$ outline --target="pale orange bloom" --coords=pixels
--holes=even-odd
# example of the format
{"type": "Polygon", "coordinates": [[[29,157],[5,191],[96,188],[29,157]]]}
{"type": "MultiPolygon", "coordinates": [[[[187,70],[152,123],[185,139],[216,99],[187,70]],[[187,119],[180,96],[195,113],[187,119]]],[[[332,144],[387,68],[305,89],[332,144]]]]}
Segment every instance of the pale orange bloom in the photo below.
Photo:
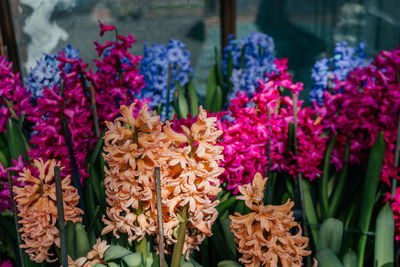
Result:
{"type": "Polygon", "coordinates": [[[126,233],[130,241],[143,238],[146,234],[151,235],[158,235],[154,168],[160,166],[161,180],[161,189],[164,232],[168,246],[176,242],[176,233],[180,218],[179,214],[186,205],[188,209],[187,237],[184,252],[187,256],[192,248],[196,248],[206,236],[211,235],[211,227],[218,214],[215,208],[218,202],[213,200],[220,190],[218,176],[225,170],[217,165],[222,157],[223,146],[217,146],[217,138],[223,133],[216,128],[216,118],[208,118],[206,111],[200,107],[197,121],[189,128],[182,126],[182,132],[175,132],[171,127],[170,122],[162,123],[159,116],[150,113],[146,105],[141,109],[136,117],[133,114],[134,104],[129,107],[121,106],[122,117],[118,118],[113,122],[106,122],[108,130],[105,135],[104,159],[108,164],[105,181],[107,202],[110,206],[107,210],[107,218],[102,218],[106,225],[102,232],[104,234],[111,232],[118,238],[120,233],[126,233]]]}
{"type": "Polygon", "coordinates": [[[106,241],[102,241],[99,237],[90,252],[89,251],[86,257],[82,257],[75,260],[75,261],[68,257],[68,265],[71,267],[92,267],[99,263],[105,264],[107,263],[103,260],[105,251],[111,246],[109,244],[108,246],[106,241]]]}
{"type": "MultiPolygon", "coordinates": [[[[33,175],[29,168],[25,168],[19,175],[18,181],[25,183],[25,186],[21,187],[15,186],[13,190],[15,194],[15,199],[19,213],[21,228],[20,227],[21,237],[24,242],[20,248],[25,248],[25,252],[30,255],[31,260],[39,263],[45,260],[51,262],[56,260],[49,251],[50,247],[54,244],[60,248],[59,233],[57,219],[56,192],[54,180],[54,168],[57,164],[55,160],[49,160],[44,163],[42,159],[34,160],[34,165],[39,173],[36,175],[36,169],[33,175]]],[[[64,218],[65,222],[69,220],[73,222],[82,222],[80,215],[84,212],[76,207],[79,201],[79,196],[76,189],[70,185],[70,176],[66,176],[62,181],[62,189],[64,213],[64,218]]]]}
{"type": "MultiPolygon", "coordinates": [[[[284,205],[268,205],[264,206],[262,202],[265,185],[267,178],[263,179],[261,174],[257,173],[251,184],[238,187],[242,195],[238,199],[244,200],[246,205],[254,212],[244,215],[237,213],[228,217],[232,220],[231,229],[235,236],[235,241],[238,245],[238,251],[243,254],[239,261],[248,267],[253,266],[265,266],[269,267],[286,266],[302,266],[302,258],[311,254],[311,251],[307,251],[308,242],[308,238],[302,236],[302,229],[294,219],[292,209],[294,203],[289,200],[284,205]],[[297,233],[292,235],[290,231],[293,228],[298,228],[297,233]]],[[[314,266],[317,266],[315,261],[314,266]]]]}

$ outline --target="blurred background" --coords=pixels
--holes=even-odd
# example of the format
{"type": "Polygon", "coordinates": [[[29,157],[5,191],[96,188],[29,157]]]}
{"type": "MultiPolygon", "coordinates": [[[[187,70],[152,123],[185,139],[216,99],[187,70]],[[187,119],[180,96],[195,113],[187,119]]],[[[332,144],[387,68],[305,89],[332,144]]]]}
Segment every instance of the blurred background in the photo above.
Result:
{"type": "MultiPolygon", "coordinates": [[[[53,53],[60,50],[68,44],[80,50],[80,55],[86,63],[97,56],[92,42],[99,39],[98,19],[107,24],[114,24],[122,34],[130,33],[138,40],[132,49],[135,54],[142,54],[143,43],[166,43],[171,39],[181,40],[187,47],[191,54],[195,82],[199,95],[204,96],[208,71],[214,63],[214,46],[221,48],[221,1],[214,0],[34,0],[0,0],[8,2],[11,13],[21,72],[24,76],[44,53],[53,53]]],[[[294,76],[294,81],[302,81],[306,87],[301,98],[306,99],[311,85],[311,68],[317,59],[331,56],[335,43],[346,40],[351,47],[362,41],[366,43],[366,50],[369,58],[381,50],[395,49],[400,42],[400,25],[399,0],[354,0],[350,1],[340,0],[238,0],[226,1],[235,6],[236,12],[230,20],[236,24],[236,38],[241,38],[253,32],[262,32],[272,37],[275,42],[276,58],[288,57],[289,61],[289,70],[294,76]]]]}

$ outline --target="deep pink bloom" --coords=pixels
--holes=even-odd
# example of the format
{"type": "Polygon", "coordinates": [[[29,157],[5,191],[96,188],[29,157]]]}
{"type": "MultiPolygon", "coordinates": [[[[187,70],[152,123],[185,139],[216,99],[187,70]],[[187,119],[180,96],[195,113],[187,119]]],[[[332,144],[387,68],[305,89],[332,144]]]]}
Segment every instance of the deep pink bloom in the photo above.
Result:
{"type": "Polygon", "coordinates": [[[30,92],[28,92],[26,88],[22,87],[20,78],[20,74],[14,74],[12,71],[12,63],[7,62],[4,56],[0,56],[0,132],[6,132],[6,126],[8,118],[11,117],[11,112],[7,105],[6,100],[8,100],[15,112],[18,117],[21,116],[22,112],[29,114],[32,112],[32,105],[30,101],[30,92]]]}
{"type": "Polygon", "coordinates": [[[93,118],[87,89],[81,83],[86,82],[84,78],[86,65],[88,64],[82,63],[81,59],[68,59],[62,51],[58,58],[60,62],[61,77],[64,81],[64,87],[62,91],[55,85],[51,88],[44,88],[42,97],[38,99],[34,114],[28,118],[34,123],[31,143],[35,146],[29,153],[31,158],[55,159],[61,161],[63,167],[66,167],[61,171],[63,176],[72,174],[71,158],[69,152],[66,142],[66,133],[63,124],[63,120],[67,119],[73,146],[74,154],[81,179],[88,177],[86,160],[88,149],[92,149],[95,141],[93,134],[93,118]],[[68,63],[68,74],[65,70],[68,63]]]}
{"type": "Polygon", "coordinates": [[[10,260],[5,260],[1,262],[0,267],[12,267],[13,266],[10,260]]]}
{"type": "Polygon", "coordinates": [[[223,121],[222,126],[223,134],[221,143],[224,147],[224,160],[221,165],[226,169],[221,177],[222,181],[227,182],[229,190],[233,189],[237,194],[237,186],[250,183],[257,172],[266,173],[268,165],[268,143],[270,139],[271,149],[271,169],[280,172],[286,172],[295,177],[299,171],[311,180],[321,175],[319,167],[323,159],[326,146],[326,138],[319,137],[323,129],[322,125],[315,122],[315,112],[310,108],[301,108],[302,102],[298,102],[298,156],[294,156],[293,150],[288,147],[288,134],[289,124],[293,122],[293,102],[291,97],[281,95],[281,89],[288,89],[297,96],[302,89],[302,83],[293,83],[286,67],[287,60],[276,60],[278,72],[267,73],[267,83],[260,79],[258,89],[251,100],[244,91],[238,93],[236,98],[232,100],[229,109],[232,121],[228,120],[223,121]],[[268,108],[270,112],[270,118],[268,118],[268,108]]]}
{"type": "Polygon", "coordinates": [[[1,163],[0,164],[0,212],[4,212],[6,210],[12,210],[11,203],[8,181],[7,172],[7,170],[14,172],[15,176],[13,175],[11,176],[13,184],[16,185],[21,185],[21,183],[17,181],[18,173],[22,171],[24,167],[24,163],[22,159],[22,158],[21,154],[18,159],[19,160],[16,160],[12,159],[13,166],[11,166],[5,169],[1,163]]]}
{"type": "MultiPolygon", "coordinates": [[[[143,75],[140,75],[138,67],[142,56],[132,55],[128,50],[136,40],[131,35],[125,36],[119,35],[117,41],[109,41],[104,44],[100,44],[96,40],[94,43],[99,56],[103,57],[99,60],[94,60],[97,70],[95,73],[88,71],[87,76],[94,86],[99,119],[101,128],[104,128],[104,121],[110,121],[119,115],[119,105],[129,105],[133,102],[137,102],[137,109],[141,109],[142,103],[134,97],[145,85],[143,79],[143,75]]],[[[105,30],[113,30],[114,26],[110,25],[106,26],[100,23],[100,37],[105,30]]]]}
{"type": "Polygon", "coordinates": [[[400,114],[400,85],[399,81],[400,65],[400,47],[392,51],[383,51],[378,54],[369,66],[352,71],[344,81],[338,83],[337,90],[343,88],[343,92],[332,95],[325,93],[325,106],[317,108],[319,115],[324,118],[323,123],[327,129],[330,129],[332,133],[337,133],[337,141],[333,153],[332,163],[334,163],[338,169],[342,168],[344,159],[344,151],[347,138],[350,138],[350,163],[365,166],[367,161],[369,152],[376,138],[382,131],[385,138],[385,152],[384,163],[382,171],[381,180],[390,185],[390,179],[393,177],[399,179],[398,173],[399,169],[395,167],[394,162],[395,148],[399,114],[400,114]]]}
{"type": "Polygon", "coordinates": [[[99,19],[98,22],[100,26],[100,36],[103,36],[106,31],[112,31],[116,28],[112,25],[104,25],[99,19]]]}

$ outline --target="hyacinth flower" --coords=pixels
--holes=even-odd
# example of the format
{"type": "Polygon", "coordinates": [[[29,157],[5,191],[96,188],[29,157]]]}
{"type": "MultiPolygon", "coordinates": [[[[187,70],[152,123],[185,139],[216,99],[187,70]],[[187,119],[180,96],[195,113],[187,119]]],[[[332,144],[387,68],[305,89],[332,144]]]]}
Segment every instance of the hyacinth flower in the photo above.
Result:
{"type": "MultiPolygon", "coordinates": [[[[43,57],[39,59],[34,67],[30,71],[28,75],[24,80],[28,90],[31,94],[31,99],[35,100],[43,95],[43,91],[44,87],[52,88],[55,85],[59,87],[61,79],[60,74],[59,66],[60,62],[57,60],[58,54],[43,54],[43,57]]],[[[73,59],[78,59],[79,50],[75,50],[69,45],[62,49],[66,57],[73,59]]],[[[66,66],[66,71],[68,72],[70,66],[66,66]]]]}
{"type": "Polygon", "coordinates": [[[326,147],[326,137],[320,137],[324,127],[315,121],[315,112],[310,108],[301,108],[301,102],[297,105],[298,121],[297,137],[298,141],[298,155],[294,154],[288,144],[290,124],[294,124],[293,107],[293,101],[291,97],[282,95],[281,89],[286,89],[296,96],[303,88],[302,83],[293,83],[287,71],[287,60],[275,60],[276,70],[267,75],[267,83],[260,79],[258,88],[251,98],[243,91],[237,93],[237,97],[232,100],[229,109],[232,121],[228,120],[223,121],[221,126],[224,133],[220,142],[224,147],[224,159],[221,166],[226,169],[221,177],[222,181],[227,182],[227,189],[238,193],[238,186],[250,183],[257,172],[266,173],[269,164],[268,157],[268,142],[270,142],[271,171],[290,173],[294,178],[300,171],[306,177],[312,180],[321,175],[319,167],[324,157],[324,151],[326,147]]]}
{"type": "Polygon", "coordinates": [[[104,258],[104,253],[110,246],[111,245],[107,245],[107,242],[98,238],[91,251],[89,251],[85,257],[81,257],[75,260],[75,261],[68,257],[68,266],[73,267],[91,267],[96,265],[97,264],[105,264],[107,263],[103,260],[104,258]]]}
{"type": "Polygon", "coordinates": [[[137,99],[137,95],[144,86],[143,75],[140,75],[138,66],[142,57],[132,54],[128,51],[136,41],[130,34],[126,36],[122,35],[118,35],[116,28],[112,25],[104,25],[99,20],[100,28],[100,36],[103,36],[106,31],[115,31],[116,35],[116,40],[100,44],[97,40],[94,43],[99,56],[103,58],[93,60],[97,68],[95,74],[91,70],[85,74],[88,79],[92,84],[94,89],[100,127],[103,129],[105,125],[103,122],[113,120],[118,116],[120,105],[129,105],[134,101],[139,109],[142,103],[137,99]]]}
{"type": "Polygon", "coordinates": [[[355,48],[349,47],[346,41],[337,43],[332,58],[324,58],[317,61],[312,69],[311,77],[314,83],[312,86],[309,97],[311,102],[317,102],[318,105],[324,105],[324,93],[327,92],[333,94],[338,91],[332,89],[335,88],[339,81],[343,81],[351,71],[357,68],[361,68],[366,66],[371,62],[367,58],[365,51],[365,43],[359,43],[355,48]]]}
{"type": "Polygon", "coordinates": [[[228,95],[227,103],[229,103],[232,99],[236,97],[238,91],[243,90],[249,95],[255,92],[258,84],[258,79],[262,79],[266,77],[265,74],[275,69],[274,64],[275,57],[274,52],[275,45],[273,39],[268,35],[261,33],[252,33],[240,40],[234,40],[232,35],[229,38],[229,43],[224,49],[224,56],[222,64],[224,74],[228,75],[229,54],[231,54],[233,67],[231,77],[228,77],[232,83],[233,86],[228,95]]]}
{"type": "Polygon", "coordinates": [[[5,261],[0,260],[1,264],[0,262],[0,267],[13,267],[13,266],[10,260],[3,260],[5,261]]]}
{"type": "Polygon", "coordinates": [[[176,88],[175,82],[179,83],[182,87],[186,85],[192,76],[193,72],[191,65],[190,53],[182,42],[178,40],[170,40],[167,45],[161,44],[153,44],[149,47],[145,42],[143,50],[143,58],[140,67],[140,72],[144,77],[144,81],[146,85],[141,91],[138,98],[151,99],[148,104],[151,109],[156,109],[161,103],[162,107],[161,117],[164,122],[166,114],[167,98],[169,98],[170,104],[168,114],[172,114],[172,105],[176,88]],[[170,67],[170,80],[168,80],[168,73],[170,67]]]}
{"type": "Polygon", "coordinates": [[[350,164],[362,165],[366,162],[369,151],[380,132],[383,132],[385,140],[385,154],[383,168],[380,180],[390,185],[390,179],[393,178],[399,179],[395,165],[394,159],[396,150],[395,146],[397,137],[398,119],[400,111],[400,87],[398,81],[398,74],[400,70],[400,48],[395,50],[380,52],[369,66],[352,71],[347,79],[337,84],[337,89],[342,88],[343,91],[334,95],[325,95],[325,106],[318,109],[319,115],[324,118],[323,123],[326,128],[337,134],[336,143],[333,153],[332,162],[336,165],[337,169],[341,169],[344,163],[344,149],[347,138],[350,140],[350,164]]]}
{"type": "Polygon", "coordinates": [[[30,101],[30,92],[28,92],[26,88],[22,87],[20,78],[20,74],[14,74],[12,71],[12,64],[8,62],[4,56],[0,56],[0,133],[6,133],[6,127],[7,121],[11,116],[20,117],[23,113],[30,114],[32,111],[32,105],[30,101]]]}
{"type": "Polygon", "coordinates": [[[92,129],[93,125],[92,112],[89,99],[88,94],[82,84],[81,74],[87,66],[81,59],[76,60],[68,57],[62,51],[57,59],[60,63],[60,76],[64,81],[64,85],[62,88],[55,85],[51,88],[45,87],[43,91],[42,97],[38,98],[33,114],[27,118],[34,123],[32,136],[30,141],[35,147],[29,152],[29,156],[33,158],[54,159],[61,161],[63,166],[62,175],[64,176],[72,174],[72,164],[66,138],[67,130],[64,125],[65,120],[68,125],[68,130],[71,134],[72,146],[75,159],[81,180],[88,177],[86,160],[88,148],[92,148],[95,141],[92,129]],[[66,69],[68,64],[68,74],[66,69]]]}
{"type": "MultiPolygon", "coordinates": [[[[4,168],[2,164],[0,162],[0,213],[5,211],[7,210],[12,211],[11,202],[10,192],[9,188],[7,170],[18,173],[22,171],[24,167],[24,163],[22,159],[22,156],[20,155],[17,161],[13,159],[12,160],[14,166],[8,167],[9,168],[4,168]]],[[[23,184],[17,181],[17,177],[13,175],[11,175],[11,177],[13,185],[17,185],[22,186],[23,184]]]]}
{"type": "Polygon", "coordinates": [[[284,205],[263,205],[263,201],[264,190],[267,178],[263,179],[261,173],[256,173],[252,183],[238,188],[241,194],[236,199],[243,200],[245,205],[252,211],[244,216],[237,212],[229,217],[232,220],[231,229],[235,236],[235,241],[238,245],[238,250],[243,256],[238,260],[247,267],[254,266],[303,266],[302,261],[303,257],[311,254],[311,251],[306,250],[309,241],[307,237],[302,236],[302,230],[300,226],[294,219],[293,213],[291,210],[295,203],[289,200],[284,205]],[[291,232],[293,228],[298,228],[296,235],[291,232]]]}
{"type": "Polygon", "coordinates": [[[107,210],[107,218],[103,216],[103,221],[106,225],[101,234],[111,232],[119,239],[119,233],[127,233],[129,241],[141,241],[146,240],[146,236],[158,235],[154,168],[160,166],[161,180],[161,190],[164,234],[167,246],[177,242],[176,232],[182,220],[187,220],[186,236],[184,242],[183,252],[188,257],[192,249],[197,248],[205,237],[211,235],[211,227],[218,214],[215,208],[219,202],[214,199],[220,190],[218,177],[224,170],[217,165],[222,158],[223,147],[216,145],[217,138],[221,135],[221,131],[217,130],[215,123],[216,117],[207,117],[207,113],[201,107],[195,122],[189,127],[182,126],[180,132],[174,131],[171,127],[171,122],[162,123],[160,117],[149,112],[147,105],[144,105],[137,115],[134,115],[134,103],[129,107],[121,106],[122,117],[117,118],[114,122],[106,122],[108,130],[105,135],[104,159],[108,164],[105,181],[107,202],[110,206],[107,210]]]}
{"type": "MultiPolygon", "coordinates": [[[[20,226],[21,238],[24,243],[21,246],[34,262],[40,263],[44,261],[51,262],[56,261],[56,257],[49,250],[54,245],[60,247],[59,231],[57,227],[58,216],[56,205],[56,190],[54,180],[54,167],[61,165],[54,160],[49,160],[45,162],[41,159],[33,161],[33,166],[29,166],[23,169],[19,174],[18,181],[25,184],[24,186],[13,186],[18,213],[20,226]]],[[[70,185],[70,176],[66,176],[62,181],[62,191],[64,211],[64,221],[81,222],[82,210],[76,207],[79,201],[79,197],[75,188],[70,185]]]]}

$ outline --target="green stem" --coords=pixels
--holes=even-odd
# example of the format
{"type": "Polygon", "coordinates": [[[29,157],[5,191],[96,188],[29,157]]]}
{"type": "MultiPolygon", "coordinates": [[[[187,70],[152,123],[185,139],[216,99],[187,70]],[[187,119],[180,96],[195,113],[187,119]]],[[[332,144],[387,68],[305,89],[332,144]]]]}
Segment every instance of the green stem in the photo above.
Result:
{"type": "Polygon", "coordinates": [[[12,207],[14,222],[16,230],[17,242],[17,248],[18,246],[17,252],[18,256],[16,259],[17,266],[19,266],[24,267],[23,252],[21,246],[22,243],[20,234],[19,230],[18,215],[18,211],[16,206],[16,202],[14,197],[13,186],[10,170],[7,170],[7,174],[9,187],[11,201],[12,203],[12,207]]]}
{"type": "Polygon", "coordinates": [[[166,113],[165,119],[168,120],[169,120],[169,115],[170,99],[171,82],[171,65],[168,65],[167,88],[167,94],[166,109],[166,113]]]}
{"type": "Polygon", "coordinates": [[[61,262],[63,267],[68,267],[68,258],[67,253],[66,236],[65,229],[64,214],[63,203],[62,188],[60,170],[60,166],[56,166],[54,167],[55,179],[56,193],[57,209],[58,219],[57,217],[58,222],[59,232],[61,251],[61,262]]]}
{"type": "Polygon", "coordinates": [[[137,252],[141,252],[143,256],[144,262],[146,262],[147,256],[147,240],[146,235],[139,241],[135,241],[135,251],[137,252]]]}
{"type": "Polygon", "coordinates": [[[186,205],[182,210],[180,216],[182,220],[179,225],[178,232],[177,243],[175,243],[172,256],[171,267],[179,267],[180,265],[182,254],[184,244],[185,240],[186,232],[187,219],[188,215],[188,209],[186,205]]]}

